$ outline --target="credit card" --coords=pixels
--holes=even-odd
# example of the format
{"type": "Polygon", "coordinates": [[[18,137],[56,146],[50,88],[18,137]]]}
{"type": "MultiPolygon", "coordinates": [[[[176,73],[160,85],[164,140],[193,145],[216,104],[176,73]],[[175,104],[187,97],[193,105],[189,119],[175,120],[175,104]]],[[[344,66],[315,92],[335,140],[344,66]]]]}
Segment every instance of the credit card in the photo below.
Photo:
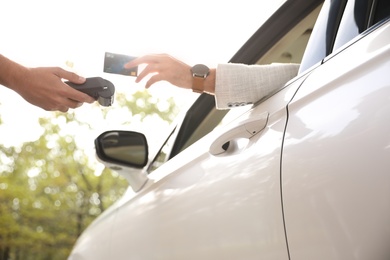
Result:
{"type": "Polygon", "coordinates": [[[124,68],[124,65],[130,61],[136,58],[136,57],[120,54],[113,53],[109,52],[105,52],[104,67],[103,71],[107,73],[118,74],[128,76],[137,76],[138,72],[138,67],[130,68],[131,69],[124,68]]]}

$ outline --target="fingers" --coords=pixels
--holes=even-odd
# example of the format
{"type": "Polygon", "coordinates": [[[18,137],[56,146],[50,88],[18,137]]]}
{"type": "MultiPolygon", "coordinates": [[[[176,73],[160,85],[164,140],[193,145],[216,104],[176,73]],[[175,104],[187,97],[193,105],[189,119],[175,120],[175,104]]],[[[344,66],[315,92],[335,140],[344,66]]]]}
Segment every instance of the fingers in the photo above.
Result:
{"type": "Polygon", "coordinates": [[[124,68],[131,68],[137,66],[141,64],[148,64],[139,74],[135,81],[137,83],[143,80],[147,75],[153,74],[144,87],[148,88],[155,83],[159,81],[165,81],[169,82],[174,85],[180,87],[185,87],[188,85],[186,81],[187,79],[182,76],[186,74],[187,71],[190,71],[188,65],[176,59],[169,55],[165,54],[153,54],[149,55],[146,55],[135,59],[126,64],[124,68]]]}
{"type": "Polygon", "coordinates": [[[161,70],[159,70],[159,66],[158,66],[154,64],[150,64],[146,66],[137,77],[135,82],[138,83],[143,80],[143,78],[152,73],[157,73],[155,72],[161,73],[161,70]]]}
{"type": "Polygon", "coordinates": [[[145,86],[146,90],[147,89],[152,85],[160,81],[163,81],[164,79],[164,77],[160,74],[156,74],[150,78],[147,82],[145,86]]]}
{"type": "Polygon", "coordinates": [[[51,109],[51,111],[57,111],[55,110],[62,112],[68,112],[69,109],[75,109],[80,107],[84,104],[82,102],[78,102],[73,100],[69,100],[69,98],[67,101],[63,102],[64,103],[60,106],[56,108],[51,109]]]}
{"type": "Polygon", "coordinates": [[[85,82],[86,80],[84,77],[80,76],[75,73],[68,71],[65,70],[60,68],[56,68],[56,70],[57,70],[55,74],[59,77],[63,79],[65,79],[77,84],[81,84],[85,82]]]}
{"type": "Polygon", "coordinates": [[[140,65],[141,64],[145,63],[144,60],[144,58],[145,56],[137,58],[136,58],[129,62],[124,65],[124,68],[129,69],[140,65]]]}
{"type": "Polygon", "coordinates": [[[147,55],[139,57],[131,61],[124,65],[125,68],[132,68],[138,66],[142,64],[146,64],[159,63],[164,62],[164,60],[171,58],[169,55],[165,54],[149,54],[151,55],[147,55]]]}
{"type": "MultiPolygon", "coordinates": [[[[66,92],[65,95],[66,98],[75,102],[82,103],[86,102],[87,103],[92,103],[96,100],[94,98],[80,91],[74,89],[65,83],[61,83],[65,86],[66,89],[64,91],[66,92]]],[[[74,108],[75,105],[73,103],[71,107],[70,105],[69,107],[74,108]]]]}
{"type": "Polygon", "coordinates": [[[69,109],[66,107],[60,107],[57,109],[55,109],[53,110],[57,110],[64,113],[68,111],[69,109]]]}
{"type": "MultiPolygon", "coordinates": [[[[68,85],[62,82],[64,88],[65,87],[66,94],[65,92],[65,95],[68,99],[72,100],[78,103],[84,103],[82,102],[92,103],[96,100],[95,99],[84,93],[76,90],[71,87],[68,85]]],[[[60,78],[71,81],[72,82],[77,84],[81,84],[85,82],[86,80],[84,77],[80,76],[75,73],[59,68],[54,68],[55,72],[56,75],[60,78]]],[[[76,106],[77,105],[72,103],[68,106],[71,108],[75,108],[76,106]]]]}
{"type": "Polygon", "coordinates": [[[83,102],[81,102],[74,100],[68,98],[64,96],[60,97],[57,96],[56,98],[52,97],[54,99],[50,100],[45,100],[46,103],[40,102],[41,105],[38,105],[42,108],[47,111],[57,111],[66,112],[70,109],[75,109],[83,105],[83,102]]]}
{"type": "Polygon", "coordinates": [[[38,103],[33,100],[29,101],[31,104],[36,105],[40,107],[46,111],[54,111],[67,112],[70,108],[74,109],[79,107],[84,103],[74,101],[69,99],[63,98],[65,99],[59,100],[57,100],[49,102],[44,103],[38,101],[38,103]]]}
{"type": "Polygon", "coordinates": [[[68,108],[75,109],[82,106],[83,104],[82,102],[78,102],[73,100],[68,100],[68,102],[66,102],[67,109],[68,108]]]}
{"type": "Polygon", "coordinates": [[[68,107],[69,106],[64,106],[64,105],[57,108],[51,109],[51,111],[57,111],[64,112],[62,113],[68,112],[69,108],[70,108],[74,109],[79,107],[82,106],[83,103],[78,102],[74,102],[74,104],[72,104],[68,107]]]}

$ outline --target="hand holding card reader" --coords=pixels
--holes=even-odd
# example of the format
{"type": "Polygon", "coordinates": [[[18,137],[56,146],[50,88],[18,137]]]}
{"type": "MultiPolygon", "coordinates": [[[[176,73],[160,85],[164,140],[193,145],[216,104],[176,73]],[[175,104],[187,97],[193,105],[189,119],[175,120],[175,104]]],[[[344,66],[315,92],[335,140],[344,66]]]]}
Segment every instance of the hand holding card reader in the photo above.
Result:
{"type": "Polygon", "coordinates": [[[114,98],[115,88],[113,84],[111,82],[100,77],[92,77],[86,79],[85,83],[81,84],[76,84],[69,81],[66,81],[65,83],[77,90],[87,94],[92,97],[99,102],[100,105],[105,106],[110,106],[113,104],[114,98]]]}

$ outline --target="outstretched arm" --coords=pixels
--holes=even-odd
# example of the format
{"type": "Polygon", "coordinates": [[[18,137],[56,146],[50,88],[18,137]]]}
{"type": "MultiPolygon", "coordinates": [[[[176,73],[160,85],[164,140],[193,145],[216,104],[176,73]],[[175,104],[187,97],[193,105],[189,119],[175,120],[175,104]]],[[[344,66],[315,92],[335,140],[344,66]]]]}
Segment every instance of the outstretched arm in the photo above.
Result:
{"type": "MultiPolygon", "coordinates": [[[[215,95],[217,109],[227,109],[240,106],[253,104],[266,96],[273,94],[280,89],[291,79],[297,75],[299,68],[299,64],[279,64],[257,65],[251,65],[231,63],[219,64],[217,68],[210,69],[210,73],[204,82],[204,92],[215,95]]],[[[193,80],[190,66],[166,54],[157,54],[153,55],[148,55],[140,57],[126,64],[125,67],[129,68],[137,66],[141,64],[147,64],[146,68],[137,76],[136,82],[140,82],[146,75],[152,74],[145,87],[148,88],[155,83],[159,81],[167,81],[174,85],[182,88],[191,89],[193,80]]]]}

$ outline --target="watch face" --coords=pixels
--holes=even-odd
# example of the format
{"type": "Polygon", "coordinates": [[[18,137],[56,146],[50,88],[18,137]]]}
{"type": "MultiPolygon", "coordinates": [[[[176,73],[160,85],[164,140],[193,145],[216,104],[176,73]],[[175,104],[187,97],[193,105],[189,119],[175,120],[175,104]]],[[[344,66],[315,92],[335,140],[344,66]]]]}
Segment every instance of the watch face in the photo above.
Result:
{"type": "Polygon", "coordinates": [[[194,66],[191,69],[192,72],[194,77],[202,77],[204,78],[208,76],[209,72],[210,71],[208,67],[202,64],[198,64],[194,66]]]}

